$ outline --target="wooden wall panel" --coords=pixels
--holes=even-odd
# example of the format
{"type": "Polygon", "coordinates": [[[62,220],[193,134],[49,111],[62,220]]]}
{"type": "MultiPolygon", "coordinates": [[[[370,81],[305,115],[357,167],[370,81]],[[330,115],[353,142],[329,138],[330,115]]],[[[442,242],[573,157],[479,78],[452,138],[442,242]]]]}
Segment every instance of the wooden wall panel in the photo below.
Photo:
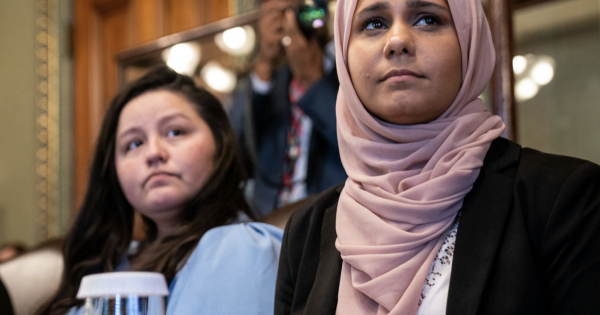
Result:
{"type": "Polygon", "coordinates": [[[167,33],[171,34],[183,31],[197,26],[202,25],[202,17],[196,6],[196,0],[167,0],[165,3],[165,20],[167,20],[167,33]]]}
{"type": "MultiPolygon", "coordinates": [[[[206,1],[201,8],[200,13],[203,17],[203,24],[211,23],[212,22],[228,17],[229,13],[228,1],[221,1],[214,0],[210,1],[206,1]]],[[[202,3],[203,1],[197,1],[197,3],[202,3]]]]}
{"type": "Polygon", "coordinates": [[[83,198],[87,183],[90,154],[93,146],[92,141],[90,123],[90,116],[91,107],[90,96],[92,95],[91,80],[94,76],[92,63],[91,65],[92,58],[94,35],[93,23],[89,23],[93,20],[93,4],[89,1],[74,1],[74,21],[75,25],[73,34],[75,46],[74,53],[74,120],[73,133],[74,137],[73,160],[74,163],[73,208],[76,212],[83,198]]]}
{"type": "Polygon", "coordinates": [[[101,27],[102,33],[101,37],[102,41],[102,58],[103,84],[101,102],[106,110],[112,97],[117,91],[117,72],[118,68],[116,62],[115,56],[118,52],[127,48],[127,35],[132,33],[127,28],[127,8],[123,7],[117,10],[112,10],[102,17],[101,27]]]}
{"type": "Polygon", "coordinates": [[[164,0],[130,0],[128,11],[128,24],[127,28],[132,30],[129,35],[128,46],[133,46],[141,44],[145,42],[151,41],[166,35],[166,29],[164,23],[164,0]]]}

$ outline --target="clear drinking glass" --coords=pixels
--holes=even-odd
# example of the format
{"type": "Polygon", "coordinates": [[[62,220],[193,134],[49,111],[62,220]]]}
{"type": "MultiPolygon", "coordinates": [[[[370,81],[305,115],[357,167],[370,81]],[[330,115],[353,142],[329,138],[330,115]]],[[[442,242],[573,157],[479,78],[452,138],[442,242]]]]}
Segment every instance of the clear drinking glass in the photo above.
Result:
{"type": "Polygon", "coordinates": [[[86,299],[85,306],[85,315],[165,315],[165,308],[164,297],[168,295],[168,288],[164,277],[161,273],[139,272],[115,272],[91,275],[83,278],[76,298],[86,299]]]}

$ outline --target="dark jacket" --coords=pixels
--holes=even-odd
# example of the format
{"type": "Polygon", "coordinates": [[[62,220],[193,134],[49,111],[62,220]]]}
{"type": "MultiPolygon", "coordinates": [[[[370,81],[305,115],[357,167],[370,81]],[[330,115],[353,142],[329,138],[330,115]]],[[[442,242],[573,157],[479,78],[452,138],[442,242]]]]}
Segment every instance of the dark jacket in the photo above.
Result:
{"type": "MultiPolygon", "coordinates": [[[[488,314],[600,314],[600,167],[593,163],[573,158],[546,154],[530,149],[522,149],[519,145],[501,138],[494,141],[486,156],[484,164],[471,192],[465,197],[455,247],[446,313],[450,315],[488,314]]],[[[325,191],[306,207],[294,213],[287,224],[283,240],[276,290],[275,314],[335,314],[342,261],[334,243],[337,237],[335,227],[337,201],[342,185],[325,191]]]]}
{"type": "MultiPolygon", "coordinates": [[[[282,181],[284,164],[287,147],[287,134],[291,124],[291,105],[289,97],[289,84],[292,78],[291,70],[286,66],[276,72],[272,80],[273,84],[271,92],[265,96],[252,92],[252,113],[254,125],[254,140],[259,170],[255,169],[249,155],[245,132],[249,128],[246,124],[245,118],[249,91],[242,91],[234,102],[229,114],[231,122],[239,142],[243,158],[255,183],[253,195],[254,206],[260,216],[267,214],[276,208],[282,181]]],[[[335,106],[339,84],[335,68],[321,79],[312,85],[303,97],[299,101],[298,105],[313,121],[308,160],[307,183],[307,194],[313,194],[319,193],[332,186],[343,182],[347,177],[340,160],[337,140],[335,106]]],[[[244,89],[251,88],[249,83],[244,89]]]]}
{"type": "Polygon", "coordinates": [[[5,287],[1,279],[0,280],[0,314],[5,315],[10,315],[14,314],[13,312],[12,305],[8,292],[5,287]]]}

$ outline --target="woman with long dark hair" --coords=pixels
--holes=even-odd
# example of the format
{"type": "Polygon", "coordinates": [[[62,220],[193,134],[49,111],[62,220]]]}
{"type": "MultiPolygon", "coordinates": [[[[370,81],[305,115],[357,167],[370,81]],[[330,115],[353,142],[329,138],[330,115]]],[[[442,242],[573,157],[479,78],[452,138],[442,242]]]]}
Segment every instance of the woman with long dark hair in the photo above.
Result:
{"type": "Polygon", "coordinates": [[[342,162],[349,177],[345,184],[325,192],[306,208],[295,212],[289,221],[284,234],[276,292],[275,314],[392,314],[396,315],[471,314],[595,314],[600,307],[600,167],[588,161],[542,153],[501,138],[505,127],[500,117],[490,114],[479,97],[490,79],[495,65],[494,47],[481,0],[338,0],[335,21],[336,60],[340,87],[336,106],[337,130],[342,162]]]}
{"type": "Polygon", "coordinates": [[[261,314],[271,312],[281,236],[281,230],[269,225],[251,222],[253,215],[244,198],[241,184],[244,179],[244,172],[237,156],[235,139],[227,117],[219,101],[207,91],[196,86],[191,78],[178,74],[165,66],[151,71],[115,96],[106,114],[98,140],[85,199],[64,244],[64,273],[58,294],[40,313],[56,315],[80,313],[82,301],[75,298],[82,277],[91,274],[124,270],[160,272],[166,276],[170,291],[166,314],[261,314]],[[131,247],[135,211],[141,214],[146,228],[146,237],[136,249],[131,247]]]}

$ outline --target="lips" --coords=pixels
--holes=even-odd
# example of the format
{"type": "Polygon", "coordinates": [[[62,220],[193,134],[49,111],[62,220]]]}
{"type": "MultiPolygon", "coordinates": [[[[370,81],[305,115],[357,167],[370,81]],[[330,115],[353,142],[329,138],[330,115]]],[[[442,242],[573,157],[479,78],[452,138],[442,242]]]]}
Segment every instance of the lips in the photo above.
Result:
{"type": "Polygon", "coordinates": [[[390,79],[395,78],[400,79],[404,77],[407,78],[412,78],[410,77],[419,78],[423,78],[423,76],[416,73],[407,69],[396,69],[388,72],[381,80],[382,82],[387,80],[390,79]]]}
{"type": "Polygon", "coordinates": [[[171,173],[165,172],[159,171],[161,172],[154,172],[149,175],[143,183],[142,187],[143,186],[144,186],[153,178],[154,178],[158,176],[170,176],[177,177],[177,175],[171,173]]]}

